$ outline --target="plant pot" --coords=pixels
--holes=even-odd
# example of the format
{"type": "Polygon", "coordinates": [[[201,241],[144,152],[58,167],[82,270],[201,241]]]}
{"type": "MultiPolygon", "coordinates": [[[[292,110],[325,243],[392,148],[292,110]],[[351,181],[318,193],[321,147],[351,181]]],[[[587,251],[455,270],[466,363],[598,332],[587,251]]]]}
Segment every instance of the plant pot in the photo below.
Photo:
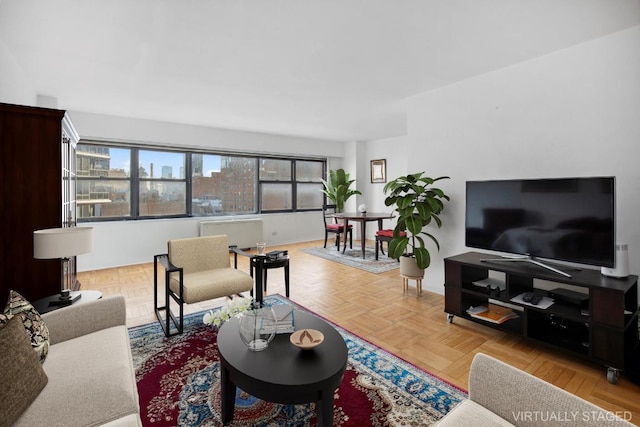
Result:
{"type": "Polygon", "coordinates": [[[412,256],[408,255],[404,255],[400,257],[400,275],[415,278],[424,278],[424,269],[418,268],[416,259],[412,256]]]}

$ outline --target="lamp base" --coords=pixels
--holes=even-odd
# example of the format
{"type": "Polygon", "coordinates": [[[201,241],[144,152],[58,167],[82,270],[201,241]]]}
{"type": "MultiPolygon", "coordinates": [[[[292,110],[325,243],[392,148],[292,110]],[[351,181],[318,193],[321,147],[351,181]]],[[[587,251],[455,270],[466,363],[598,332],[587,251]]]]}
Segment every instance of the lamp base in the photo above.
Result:
{"type": "Polygon", "coordinates": [[[70,305],[74,302],[81,298],[81,292],[70,292],[67,290],[62,292],[57,299],[53,299],[49,301],[49,305],[52,306],[70,305]]]}

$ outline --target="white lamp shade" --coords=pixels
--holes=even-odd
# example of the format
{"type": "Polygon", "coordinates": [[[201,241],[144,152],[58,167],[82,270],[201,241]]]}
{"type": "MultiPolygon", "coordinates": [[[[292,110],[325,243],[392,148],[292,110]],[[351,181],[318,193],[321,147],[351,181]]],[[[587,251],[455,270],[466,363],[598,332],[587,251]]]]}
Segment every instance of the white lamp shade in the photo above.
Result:
{"type": "Polygon", "coordinates": [[[33,235],[34,239],[34,258],[39,259],[44,259],[67,258],[89,252],[93,250],[93,227],[69,227],[67,228],[58,228],[38,230],[34,231],[33,235]]]}

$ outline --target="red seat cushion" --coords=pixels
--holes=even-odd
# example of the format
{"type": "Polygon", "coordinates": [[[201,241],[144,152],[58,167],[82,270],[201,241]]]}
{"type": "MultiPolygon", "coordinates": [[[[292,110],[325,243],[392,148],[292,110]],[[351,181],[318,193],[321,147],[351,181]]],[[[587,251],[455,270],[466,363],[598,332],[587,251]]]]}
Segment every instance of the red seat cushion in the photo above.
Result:
{"type": "MultiPolygon", "coordinates": [[[[332,230],[340,230],[344,229],[344,224],[327,224],[327,229],[332,230]]],[[[351,229],[352,229],[352,225],[349,225],[348,228],[351,229]]]]}
{"type": "MultiPolygon", "coordinates": [[[[376,236],[387,237],[392,238],[393,236],[393,229],[387,229],[383,230],[380,230],[376,232],[376,236]]],[[[406,237],[406,232],[402,231],[404,232],[400,232],[400,236],[402,237],[406,237]]]]}

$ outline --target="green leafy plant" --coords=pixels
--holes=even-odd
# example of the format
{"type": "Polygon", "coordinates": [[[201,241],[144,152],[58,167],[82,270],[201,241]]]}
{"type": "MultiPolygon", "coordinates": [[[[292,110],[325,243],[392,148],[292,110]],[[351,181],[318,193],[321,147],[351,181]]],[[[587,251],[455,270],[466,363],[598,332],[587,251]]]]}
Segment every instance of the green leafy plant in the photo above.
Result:
{"type": "Polygon", "coordinates": [[[330,200],[336,205],[336,212],[343,212],[345,201],[352,196],[363,194],[358,190],[349,188],[355,180],[350,180],[350,174],[345,173],[344,169],[339,169],[335,170],[330,170],[328,180],[321,180],[325,187],[322,191],[326,196],[330,200]]]}
{"type": "Polygon", "coordinates": [[[389,243],[389,256],[394,259],[398,259],[405,254],[415,257],[418,268],[425,269],[430,265],[431,257],[425,243],[425,236],[433,241],[438,249],[440,249],[438,240],[424,228],[434,222],[439,229],[443,225],[439,216],[444,208],[444,201],[451,200],[442,190],[430,186],[435,182],[450,178],[445,176],[436,179],[425,176],[422,172],[399,177],[387,183],[384,188],[386,206],[395,206],[395,210],[398,214],[397,220],[392,239],[389,243]],[[400,232],[406,232],[406,235],[402,236],[400,232]],[[411,251],[406,251],[409,246],[411,251]]]}

